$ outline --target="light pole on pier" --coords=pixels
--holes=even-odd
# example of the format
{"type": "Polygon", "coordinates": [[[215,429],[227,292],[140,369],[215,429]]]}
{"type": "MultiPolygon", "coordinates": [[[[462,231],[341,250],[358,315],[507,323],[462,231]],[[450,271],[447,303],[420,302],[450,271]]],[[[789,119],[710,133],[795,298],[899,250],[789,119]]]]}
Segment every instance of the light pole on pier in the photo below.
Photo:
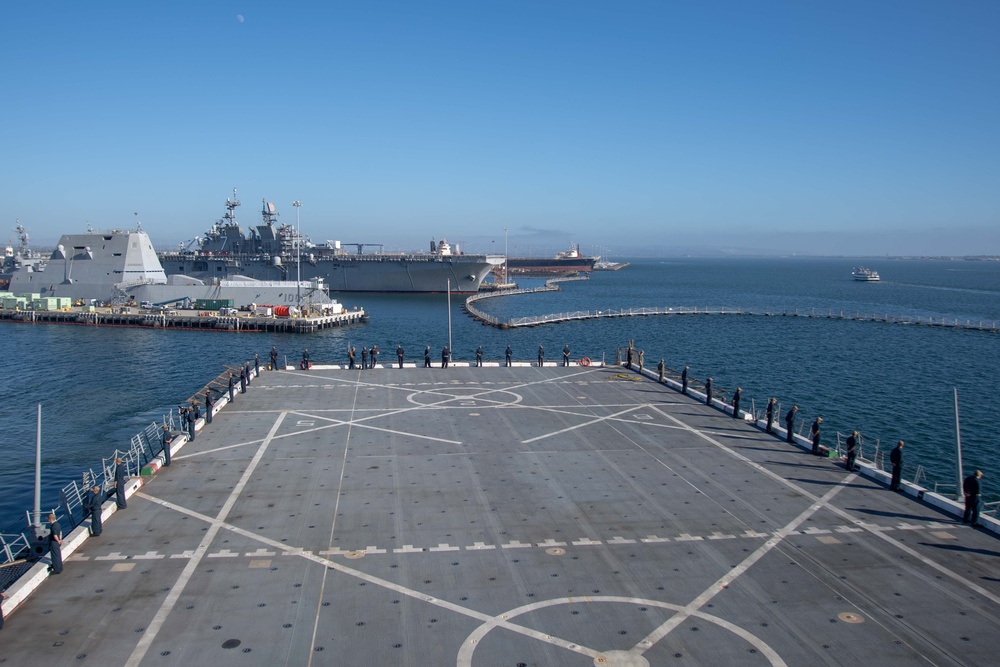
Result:
{"type": "Polygon", "coordinates": [[[504,282],[506,285],[509,281],[508,274],[508,228],[504,226],[505,240],[504,267],[504,282]]]}
{"type": "Polygon", "coordinates": [[[301,247],[300,224],[300,214],[301,202],[298,199],[291,204],[296,208],[296,254],[297,276],[296,284],[297,304],[301,314],[301,272],[300,268],[301,262],[301,247]]]}

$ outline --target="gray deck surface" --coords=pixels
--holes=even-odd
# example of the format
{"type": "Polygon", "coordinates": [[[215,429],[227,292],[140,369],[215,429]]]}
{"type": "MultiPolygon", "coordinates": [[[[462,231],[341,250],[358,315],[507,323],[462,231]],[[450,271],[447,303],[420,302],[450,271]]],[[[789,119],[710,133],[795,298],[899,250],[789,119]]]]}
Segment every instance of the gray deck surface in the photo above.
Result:
{"type": "Polygon", "coordinates": [[[877,484],[622,368],[534,368],[325,370],[266,372],[120,511],[11,617],[0,637],[0,662],[15,665],[451,665],[480,667],[530,665],[994,665],[1000,646],[1000,546],[996,538],[877,484]]]}

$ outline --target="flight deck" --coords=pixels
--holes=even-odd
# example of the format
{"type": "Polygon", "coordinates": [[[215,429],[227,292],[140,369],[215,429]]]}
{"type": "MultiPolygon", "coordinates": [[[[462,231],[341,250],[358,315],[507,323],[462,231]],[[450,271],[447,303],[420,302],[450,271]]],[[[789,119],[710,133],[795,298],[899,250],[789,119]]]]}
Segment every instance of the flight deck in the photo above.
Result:
{"type": "Polygon", "coordinates": [[[765,433],[758,427],[620,366],[493,366],[354,370],[318,365],[310,370],[265,371],[130,497],[127,508],[106,519],[102,536],[88,539],[67,558],[63,574],[50,577],[9,616],[0,638],[0,663],[23,665],[401,665],[474,667],[704,665],[993,665],[1000,648],[1000,544],[992,533],[962,525],[956,516],[765,433]]]}

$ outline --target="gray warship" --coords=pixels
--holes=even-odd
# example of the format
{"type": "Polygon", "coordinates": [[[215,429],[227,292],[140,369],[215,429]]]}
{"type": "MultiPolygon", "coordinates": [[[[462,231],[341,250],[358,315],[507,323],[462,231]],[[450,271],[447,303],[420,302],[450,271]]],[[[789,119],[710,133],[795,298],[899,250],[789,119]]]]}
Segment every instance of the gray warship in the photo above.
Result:
{"type": "Polygon", "coordinates": [[[147,301],[154,305],[177,304],[201,300],[228,301],[234,306],[245,307],[254,304],[317,306],[333,304],[326,287],[319,278],[300,281],[263,281],[235,275],[209,280],[203,280],[181,275],[166,275],[148,236],[138,222],[135,230],[114,229],[105,231],[88,230],[85,234],[63,234],[49,257],[38,262],[21,262],[9,275],[9,291],[15,294],[36,295],[40,298],[65,297],[75,301],[89,301],[118,303],[122,304],[147,301]]]}
{"type": "Polygon", "coordinates": [[[33,270],[44,262],[44,258],[40,253],[29,248],[29,236],[27,231],[18,219],[15,228],[17,234],[19,245],[15,248],[10,241],[5,247],[3,255],[0,259],[0,290],[6,290],[14,273],[20,269],[29,267],[33,270]]]}
{"type": "Polygon", "coordinates": [[[274,204],[262,199],[262,224],[249,228],[246,234],[236,219],[235,210],[240,204],[234,189],[232,198],[227,198],[225,215],[200,237],[187,246],[175,251],[159,253],[159,257],[167,275],[180,274],[206,280],[222,278],[236,274],[260,280],[304,280],[319,278],[334,292],[442,293],[450,290],[457,293],[475,293],[492,268],[503,263],[503,257],[478,254],[466,255],[455,250],[446,240],[431,242],[429,252],[399,253],[385,252],[381,244],[326,242],[318,245],[302,235],[296,226],[279,222],[274,204]],[[373,252],[365,252],[366,248],[378,249],[373,252]]]}

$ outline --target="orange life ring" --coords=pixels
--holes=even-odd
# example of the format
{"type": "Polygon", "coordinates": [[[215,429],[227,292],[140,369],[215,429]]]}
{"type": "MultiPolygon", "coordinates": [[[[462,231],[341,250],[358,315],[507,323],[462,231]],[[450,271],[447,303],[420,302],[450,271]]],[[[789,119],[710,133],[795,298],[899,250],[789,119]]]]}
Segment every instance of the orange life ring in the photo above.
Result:
{"type": "Polygon", "coordinates": [[[585,367],[590,365],[591,361],[589,357],[582,357],[580,360],[580,365],[585,367]]]}

